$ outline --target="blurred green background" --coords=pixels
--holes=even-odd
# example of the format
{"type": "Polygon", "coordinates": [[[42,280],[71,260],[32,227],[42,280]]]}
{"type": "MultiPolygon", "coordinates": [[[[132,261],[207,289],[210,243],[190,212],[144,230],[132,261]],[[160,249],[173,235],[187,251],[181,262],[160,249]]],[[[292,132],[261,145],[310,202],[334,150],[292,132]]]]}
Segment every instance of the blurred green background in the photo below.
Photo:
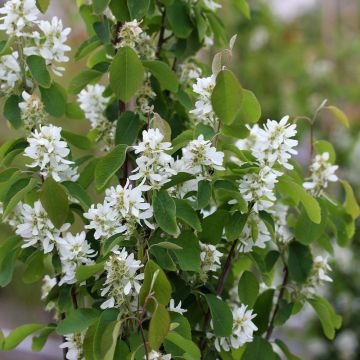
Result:
{"type": "MultiPolygon", "coordinates": [[[[302,115],[311,117],[316,109],[324,99],[341,108],[349,117],[352,126],[348,130],[332,118],[331,114],[322,112],[316,123],[316,134],[331,141],[337,149],[341,176],[347,177],[355,188],[357,196],[360,201],[360,0],[248,0],[252,15],[250,21],[242,16],[228,0],[223,0],[220,15],[226,26],[228,35],[239,34],[235,47],[233,60],[231,65],[244,87],[253,91],[262,105],[262,119],[280,119],[285,113],[293,117],[302,115]]],[[[334,283],[324,290],[326,295],[344,317],[344,325],[333,343],[326,341],[321,332],[320,326],[310,310],[290,322],[280,335],[289,342],[293,351],[303,359],[360,359],[360,260],[359,230],[350,249],[337,248],[334,255],[338,265],[333,264],[334,283]]],[[[20,280],[23,270],[18,266],[12,287],[0,290],[0,328],[9,329],[28,322],[51,321],[51,316],[41,311],[40,290],[37,286],[24,286],[20,280]]],[[[72,30],[70,44],[74,50],[87,36],[76,10],[75,0],[53,0],[47,18],[57,14],[72,30]]],[[[29,342],[23,344],[20,349],[7,354],[0,353],[0,360],[17,359],[62,359],[61,351],[57,347],[61,339],[54,337],[40,354],[31,355],[29,342]]],[[[305,122],[299,122],[299,127],[303,135],[300,145],[300,162],[306,165],[309,161],[309,148],[308,127],[305,122]]],[[[54,122],[66,128],[85,133],[89,128],[86,121],[71,121],[64,119],[54,122]]],[[[84,63],[71,61],[67,65],[67,71],[60,81],[65,87],[73,75],[80,71],[84,63]]],[[[9,129],[3,119],[0,128],[0,143],[19,134],[9,129]]],[[[0,239],[10,234],[6,227],[0,227],[0,239]]],[[[212,51],[200,55],[211,63],[212,51]]]]}

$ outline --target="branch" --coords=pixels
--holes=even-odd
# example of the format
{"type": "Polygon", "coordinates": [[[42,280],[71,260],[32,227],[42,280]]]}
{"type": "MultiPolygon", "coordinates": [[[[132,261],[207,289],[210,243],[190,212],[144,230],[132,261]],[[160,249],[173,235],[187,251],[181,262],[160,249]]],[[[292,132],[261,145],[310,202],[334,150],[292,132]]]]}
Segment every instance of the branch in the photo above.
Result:
{"type": "Polygon", "coordinates": [[[284,269],[284,275],[280,290],[278,296],[273,314],[271,319],[269,325],[266,335],[266,340],[269,340],[271,336],[274,329],[274,324],[276,316],[279,310],[280,304],[280,302],[284,296],[288,280],[288,268],[285,264],[284,269]]]}
{"type": "Polygon", "coordinates": [[[165,42],[166,41],[164,36],[165,32],[165,19],[166,11],[165,8],[162,12],[161,22],[161,26],[159,36],[156,53],[156,58],[160,58],[162,47],[165,42]]]}

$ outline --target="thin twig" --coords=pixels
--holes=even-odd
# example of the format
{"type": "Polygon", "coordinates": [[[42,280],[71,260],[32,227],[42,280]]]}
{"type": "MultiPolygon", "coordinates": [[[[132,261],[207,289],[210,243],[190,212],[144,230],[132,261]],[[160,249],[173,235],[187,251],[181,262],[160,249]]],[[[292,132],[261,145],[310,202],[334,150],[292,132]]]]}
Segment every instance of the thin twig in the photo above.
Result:
{"type": "Polygon", "coordinates": [[[71,296],[74,309],[76,310],[78,307],[77,299],[76,294],[76,289],[75,284],[73,287],[72,285],[71,292],[71,296]]]}
{"type": "Polygon", "coordinates": [[[280,307],[280,302],[284,296],[288,280],[288,268],[285,264],[284,269],[284,275],[280,290],[278,296],[274,310],[269,325],[266,335],[266,340],[269,340],[271,336],[274,329],[274,325],[275,319],[280,307]]]}
{"type": "Polygon", "coordinates": [[[160,56],[163,44],[164,44],[165,40],[164,33],[165,35],[165,18],[166,12],[165,8],[162,12],[161,22],[161,26],[159,36],[156,53],[156,58],[160,58],[160,56]]]}

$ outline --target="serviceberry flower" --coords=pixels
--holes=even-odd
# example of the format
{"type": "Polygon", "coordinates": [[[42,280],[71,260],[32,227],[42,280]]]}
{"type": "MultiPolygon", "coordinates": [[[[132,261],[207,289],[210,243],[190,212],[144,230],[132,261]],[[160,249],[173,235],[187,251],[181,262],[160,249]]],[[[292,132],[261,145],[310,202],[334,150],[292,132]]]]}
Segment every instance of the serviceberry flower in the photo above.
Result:
{"type": "Polygon", "coordinates": [[[84,265],[93,263],[92,257],[96,255],[95,251],[91,248],[89,244],[86,240],[86,234],[84,231],[75,235],[70,233],[66,233],[64,237],[57,239],[57,244],[61,262],[62,264],[62,268],[63,276],[59,283],[60,287],[63,283],[72,284],[76,282],[76,274],[75,272],[78,265],[84,264],[84,265]]]}
{"type": "MultiPolygon", "coordinates": [[[[163,354],[157,351],[153,350],[148,354],[148,359],[151,360],[171,360],[171,354],[163,354]]],[[[144,359],[146,359],[146,356],[144,356],[144,359]]]]}
{"type": "Polygon", "coordinates": [[[23,31],[26,26],[30,26],[37,23],[40,12],[37,7],[35,0],[8,0],[0,9],[0,14],[2,14],[0,19],[2,22],[0,25],[0,30],[4,30],[8,35],[20,37],[24,35],[23,31]]]}
{"type": "Polygon", "coordinates": [[[309,180],[303,183],[304,188],[308,190],[312,195],[316,196],[320,196],[323,192],[328,186],[329,182],[334,182],[338,181],[338,177],[335,173],[338,168],[338,165],[333,165],[330,161],[330,156],[328,152],[324,152],[324,153],[316,155],[310,167],[310,172],[311,172],[309,180]]]}
{"type": "Polygon", "coordinates": [[[45,275],[42,281],[41,294],[41,300],[45,300],[45,299],[49,294],[52,289],[57,283],[57,281],[55,277],[53,278],[48,275],[45,275]]]}
{"type": "Polygon", "coordinates": [[[126,305],[129,307],[134,297],[136,298],[140,291],[142,281],[144,278],[144,273],[138,273],[138,270],[143,267],[140,260],[134,260],[134,253],[128,254],[124,247],[121,251],[117,248],[114,248],[111,255],[105,264],[106,278],[103,288],[101,292],[101,296],[107,295],[108,299],[101,306],[102,309],[111,308],[115,307],[119,308],[126,305]]]}
{"type": "Polygon", "coordinates": [[[141,154],[136,160],[137,167],[133,171],[133,175],[129,176],[130,180],[143,180],[141,181],[147,185],[142,188],[147,189],[158,189],[162,187],[162,185],[169,181],[171,176],[175,175],[176,173],[172,167],[174,162],[173,158],[165,152],[171,149],[171,142],[164,142],[164,136],[157,128],[155,129],[144,130],[142,134],[143,138],[141,142],[133,147],[135,154],[141,154]]]}
{"type": "Polygon", "coordinates": [[[67,349],[66,354],[66,359],[69,360],[85,360],[83,349],[83,344],[85,336],[85,332],[81,332],[83,333],[70,334],[65,336],[65,342],[60,345],[59,347],[63,349],[67,349]]]}
{"type": "Polygon", "coordinates": [[[23,101],[19,103],[19,107],[21,111],[21,118],[24,124],[24,128],[28,131],[31,131],[39,126],[44,124],[47,117],[47,115],[44,109],[44,106],[41,100],[34,94],[30,94],[23,90],[22,95],[23,101]]]}
{"type": "Polygon", "coordinates": [[[216,10],[222,7],[222,5],[213,0],[203,0],[203,2],[207,8],[213,11],[217,11],[216,10]]]}
{"type": "Polygon", "coordinates": [[[22,237],[24,241],[22,248],[39,245],[46,254],[53,250],[55,245],[60,239],[62,232],[66,231],[71,225],[67,223],[62,225],[60,229],[56,228],[51,221],[48,216],[40,201],[36,201],[32,207],[27,204],[22,204],[22,210],[23,222],[17,225],[16,234],[22,237]]]}
{"type": "Polygon", "coordinates": [[[182,160],[190,173],[196,174],[201,173],[204,168],[208,170],[210,169],[220,170],[224,170],[223,163],[224,153],[216,150],[216,148],[212,146],[211,142],[208,140],[204,140],[204,135],[200,135],[197,139],[191,141],[186,147],[182,149],[183,155],[182,160]]]}
{"type": "Polygon", "coordinates": [[[273,216],[275,228],[275,233],[279,242],[285,244],[289,243],[293,236],[292,235],[288,228],[287,223],[287,216],[289,207],[285,205],[280,203],[276,203],[273,208],[272,214],[273,216]]]}
{"type": "Polygon", "coordinates": [[[216,83],[216,79],[214,75],[203,78],[198,78],[196,83],[193,86],[193,91],[199,95],[195,104],[195,109],[191,110],[190,112],[194,117],[195,122],[198,123],[198,122],[213,126],[216,122],[218,120],[213,110],[211,100],[211,96],[216,83]]]}
{"type": "Polygon", "coordinates": [[[15,51],[11,54],[0,56],[0,88],[2,93],[7,94],[11,94],[16,88],[22,80],[22,75],[20,66],[18,62],[18,52],[15,51]]]}
{"type": "Polygon", "coordinates": [[[251,309],[248,310],[246,305],[242,305],[239,307],[237,306],[232,309],[233,319],[233,326],[232,335],[228,337],[216,337],[214,343],[216,349],[219,353],[223,350],[227,352],[233,349],[237,349],[245,344],[253,341],[253,333],[258,330],[256,326],[252,321],[256,316],[251,309]]]}
{"type": "Polygon", "coordinates": [[[267,242],[271,240],[271,236],[265,224],[256,212],[251,212],[244,227],[240,237],[239,251],[243,253],[247,253],[253,251],[253,247],[265,248],[267,242]]]}
{"type": "Polygon", "coordinates": [[[41,20],[38,25],[41,32],[36,31],[33,33],[34,45],[30,46],[24,48],[24,54],[27,56],[34,55],[38,55],[42,57],[46,60],[47,65],[51,65],[52,70],[56,76],[62,76],[62,72],[64,71],[64,67],[54,66],[54,63],[59,63],[68,62],[69,58],[64,54],[72,49],[69,46],[65,44],[71,31],[71,28],[63,28],[62,21],[55,16],[52,18],[51,22],[41,20]]]}
{"type": "Polygon", "coordinates": [[[178,313],[182,315],[183,313],[187,312],[187,310],[182,308],[182,306],[181,308],[182,303],[180,300],[177,306],[175,306],[175,301],[174,299],[170,299],[169,306],[169,310],[170,312],[174,312],[178,313]]]}
{"type": "Polygon", "coordinates": [[[193,61],[189,60],[184,63],[179,65],[178,70],[179,68],[179,79],[180,83],[186,86],[193,86],[196,79],[200,78],[202,71],[200,67],[193,61]]]}
{"type": "Polygon", "coordinates": [[[218,270],[221,266],[221,262],[220,260],[223,254],[219,251],[217,249],[215,245],[202,243],[203,242],[199,242],[201,251],[200,253],[201,267],[202,270],[204,274],[205,274],[211,271],[214,272],[218,270]]]}

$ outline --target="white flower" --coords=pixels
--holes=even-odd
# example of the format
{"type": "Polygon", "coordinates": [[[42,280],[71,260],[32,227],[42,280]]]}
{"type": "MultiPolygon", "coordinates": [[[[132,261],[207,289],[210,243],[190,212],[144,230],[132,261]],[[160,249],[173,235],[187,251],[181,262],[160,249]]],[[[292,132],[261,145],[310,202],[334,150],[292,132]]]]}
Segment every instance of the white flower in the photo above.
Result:
{"type": "Polygon", "coordinates": [[[141,283],[144,278],[144,273],[137,273],[139,269],[143,266],[139,260],[135,260],[133,253],[129,254],[124,248],[120,251],[116,248],[111,251],[113,253],[105,263],[106,279],[101,293],[101,297],[107,295],[108,299],[101,306],[102,309],[116,307],[120,307],[127,302],[130,304],[132,299],[138,295],[141,287],[141,283]]]}
{"type": "Polygon", "coordinates": [[[195,104],[195,109],[191,110],[190,114],[194,115],[196,122],[201,122],[207,124],[212,125],[216,122],[217,118],[213,110],[211,100],[211,95],[216,83],[216,79],[214,75],[203,78],[198,78],[196,83],[193,86],[193,91],[199,95],[197,100],[195,104]]]}
{"type": "Polygon", "coordinates": [[[130,180],[142,180],[148,186],[143,189],[158,189],[169,180],[171,176],[176,174],[173,168],[174,161],[171,156],[165,152],[171,149],[171,142],[163,142],[164,137],[157,128],[142,131],[143,139],[138,145],[133,146],[135,154],[141,154],[136,160],[137,167],[133,171],[134,174],[130,176],[130,180]]]}
{"type": "Polygon", "coordinates": [[[210,271],[216,272],[221,266],[221,262],[220,260],[223,254],[217,250],[215,245],[209,244],[205,244],[199,241],[200,245],[201,253],[200,252],[201,267],[203,272],[206,273],[210,271]]]}
{"type": "Polygon", "coordinates": [[[213,0],[203,0],[204,3],[206,7],[213,11],[215,11],[223,6],[220,5],[222,4],[220,4],[213,0]]]}
{"type": "Polygon", "coordinates": [[[42,281],[41,294],[41,300],[45,300],[46,298],[49,294],[52,289],[57,283],[56,277],[52,278],[48,275],[45,275],[42,281]]]}
{"type": "Polygon", "coordinates": [[[84,227],[87,229],[95,229],[94,239],[99,239],[102,237],[109,237],[115,234],[125,232],[125,227],[120,224],[116,223],[117,214],[114,210],[109,204],[105,202],[104,204],[91,205],[90,209],[85,213],[84,212],[84,217],[90,220],[89,224],[84,227]]]}
{"type": "Polygon", "coordinates": [[[188,310],[181,308],[182,303],[180,300],[179,303],[176,307],[175,305],[175,301],[174,299],[170,299],[169,307],[169,311],[178,313],[182,315],[184,313],[188,310]]]}
{"type": "Polygon", "coordinates": [[[251,252],[254,247],[265,248],[267,242],[271,240],[270,234],[264,222],[260,218],[258,214],[252,211],[249,216],[241,234],[240,239],[239,251],[245,253],[251,252]]]}
{"type": "Polygon", "coordinates": [[[80,107],[83,111],[85,115],[86,119],[90,121],[92,129],[100,129],[104,127],[103,123],[108,120],[104,117],[104,112],[108,104],[110,99],[103,96],[105,90],[105,86],[97,84],[92,85],[88,84],[78,95],[78,100],[80,107]]]}
{"type": "Polygon", "coordinates": [[[184,63],[179,65],[180,80],[179,78],[179,80],[181,84],[193,86],[196,79],[200,78],[202,71],[200,67],[196,65],[197,64],[192,61],[188,61],[184,63]]]}
{"type": "Polygon", "coordinates": [[[151,83],[149,79],[149,77],[146,73],[144,83],[136,93],[136,97],[137,111],[146,115],[147,115],[153,111],[153,105],[150,104],[153,99],[155,99],[156,95],[151,86],[151,83]]]}
{"type": "Polygon", "coordinates": [[[330,276],[327,275],[328,272],[332,270],[328,263],[327,258],[320,256],[316,256],[314,260],[312,270],[308,279],[301,292],[308,298],[313,297],[317,292],[320,285],[324,282],[331,282],[333,281],[330,276]]]}
{"type": "Polygon", "coordinates": [[[8,0],[0,10],[0,14],[4,15],[0,19],[3,21],[0,25],[0,30],[4,30],[8,35],[12,36],[14,35],[19,37],[23,35],[23,29],[27,26],[37,23],[37,19],[40,13],[36,5],[36,0],[8,0]]]}
{"type": "Polygon", "coordinates": [[[57,242],[60,258],[62,265],[63,277],[59,283],[60,287],[63,283],[71,284],[76,282],[76,276],[75,272],[78,265],[83,264],[90,264],[94,261],[90,258],[95,256],[95,251],[91,248],[89,244],[86,240],[86,234],[84,231],[78,234],[74,235],[67,233],[63,238],[59,238],[57,242]]]}
{"type": "Polygon", "coordinates": [[[22,78],[21,70],[20,66],[18,62],[18,52],[13,52],[12,54],[4,55],[0,57],[0,86],[2,93],[9,94],[13,92],[15,88],[21,80],[22,78]]]}
{"type": "MultiPolygon", "coordinates": [[[[42,33],[36,32],[33,33],[33,37],[35,42],[34,46],[24,48],[24,52],[26,56],[33,55],[39,55],[46,60],[47,65],[53,65],[54,62],[61,63],[69,61],[69,58],[64,54],[72,49],[67,45],[65,43],[71,30],[70,28],[63,28],[62,21],[55,16],[52,18],[51,22],[47,21],[39,21],[39,28],[42,33]]],[[[64,69],[63,67],[53,67],[52,69],[55,75],[61,76],[64,69]]]]}
{"type": "Polygon", "coordinates": [[[50,176],[56,181],[60,182],[65,180],[69,180],[69,178],[74,181],[78,178],[77,171],[69,165],[73,165],[73,162],[66,159],[70,152],[66,142],[61,140],[61,128],[53,125],[41,126],[39,131],[35,129],[33,133],[27,139],[29,146],[24,150],[24,155],[34,160],[32,163],[26,166],[33,167],[39,167],[41,175],[45,177],[50,176]]]}
{"type": "Polygon", "coordinates": [[[239,190],[245,201],[253,203],[253,210],[256,212],[263,210],[267,210],[271,208],[276,200],[274,192],[274,188],[278,177],[281,173],[266,166],[262,168],[261,167],[258,173],[249,173],[243,176],[239,184],[239,190]]]}
{"type": "Polygon", "coordinates": [[[23,101],[19,103],[19,107],[21,111],[21,117],[24,124],[25,129],[29,131],[44,123],[47,116],[42,102],[35,94],[30,94],[23,90],[22,95],[23,101]]]}
{"type": "Polygon", "coordinates": [[[182,160],[187,168],[189,172],[194,174],[201,173],[204,167],[207,168],[219,170],[224,170],[223,163],[224,153],[216,150],[216,148],[212,146],[210,140],[204,140],[203,135],[199,135],[197,139],[190,142],[186,147],[182,149],[183,155],[182,160]]]}
{"type": "MultiPolygon", "coordinates": [[[[148,359],[151,360],[171,360],[171,354],[163,354],[157,351],[153,350],[148,354],[148,359]]],[[[144,356],[144,359],[146,359],[146,356],[144,356]]]]}
{"type": "Polygon", "coordinates": [[[304,188],[308,190],[312,194],[315,196],[320,196],[327,187],[329,182],[334,182],[338,181],[338,177],[335,173],[338,168],[337,164],[333,166],[329,160],[330,156],[328,152],[324,152],[324,153],[316,155],[310,167],[310,171],[311,173],[309,181],[303,183],[304,188]]]}
{"type": "Polygon", "coordinates": [[[282,243],[286,244],[292,239],[292,235],[287,226],[287,216],[289,207],[285,205],[280,203],[276,203],[273,209],[273,216],[275,228],[275,234],[277,235],[277,239],[282,243]]]}
{"type": "Polygon", "coordinates": [[[66,354],[66,359],[71,360],[85,360],[85,359],[83,351],[83,344],[85,335],[84,331],[83,333],[81,333],[66,335],[65,338],[66,341],[59,346],[59,347],[63,349],[65,348],[67,349],[66,354]]]}
{"type": "Polygon", "coordinates": [[[54,248],[54,246],[60,238],[62,232],[66,231],[70,226],[70,224],[65,224],[59,229],[56,228],[50,220],[40,201],[36,201],[33,207],[23,203],[22,215],[23,217],[23,222],[19,224],[16,229],[16,234],[22,237],[25,243],[21,246],[24,248],[37,245],[39,243],[44,251],[44,253],[50,253],[54,248]]]}
{"type": "Polygon", "coordinates": [[[247,306],[242,304],[240,307],[236,307],[232,310],[233,318],[233,326],[232,335],[228,337],[215,338],[215,347],[218,352],[225,351],[229,351],[232,349],[237,349],[245,344],[253,341],[253,334],[257,329],[256,325],[251,320],[257,316],[251,312],[254,310],[247,310],[247,306]]]}

